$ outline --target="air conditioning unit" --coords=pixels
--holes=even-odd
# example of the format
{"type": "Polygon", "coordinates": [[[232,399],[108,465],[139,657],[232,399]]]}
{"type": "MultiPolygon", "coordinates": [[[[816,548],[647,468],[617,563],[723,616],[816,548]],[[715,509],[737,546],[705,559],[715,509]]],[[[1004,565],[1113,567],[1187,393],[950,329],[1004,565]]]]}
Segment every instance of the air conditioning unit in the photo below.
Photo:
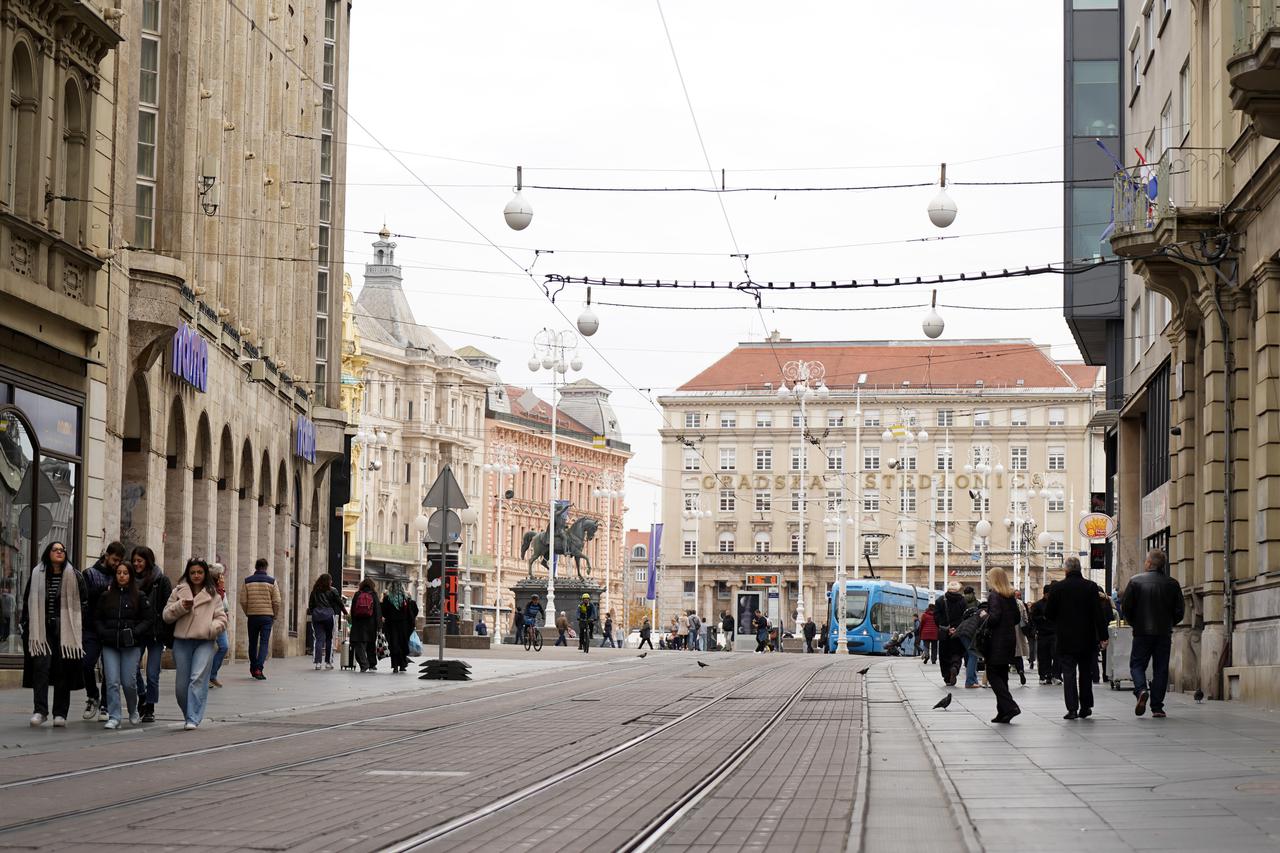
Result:
{"type": "Polygon", "coordinates": [[[248,367],[248,377],[250,382],[262,382],[266,380],[266,362],[262,359],[251,359],[241,363],[248,367]]]}

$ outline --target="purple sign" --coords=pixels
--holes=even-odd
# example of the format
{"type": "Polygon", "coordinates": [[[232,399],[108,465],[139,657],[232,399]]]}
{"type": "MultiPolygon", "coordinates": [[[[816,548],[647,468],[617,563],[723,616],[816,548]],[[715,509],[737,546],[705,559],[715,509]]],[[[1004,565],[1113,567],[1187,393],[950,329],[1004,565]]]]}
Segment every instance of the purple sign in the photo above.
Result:
{"type": "Polygon", "coordinates": [[[194,327],[182,324],[173,336],[170,369],[173,374],[201,392],[205,392],[207,388],[208,370],[208,349],[207,342],[194,327]]]}
{"type": "Polygon", "coordinates": [[[308,418],[298,414],[295,425],[294,450],[294,455],[314,464],[316,460],[316,427],[308,418]]]}
{"type": "Polygon", "coordinates": [[[646,600],[653,601],[657,598],[656,587],[656,570],[659,563],[659,555],[663,525],[659,523],[651,526],[648,557],[646,600]]]}

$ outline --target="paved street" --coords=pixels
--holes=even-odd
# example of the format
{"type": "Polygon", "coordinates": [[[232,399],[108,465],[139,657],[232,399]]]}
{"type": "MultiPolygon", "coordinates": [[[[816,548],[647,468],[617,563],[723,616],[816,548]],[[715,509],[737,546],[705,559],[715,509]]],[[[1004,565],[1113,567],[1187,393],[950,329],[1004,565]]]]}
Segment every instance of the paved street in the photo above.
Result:
{"type": "Polygon", "coordinates": [[[469,683],[435,683],[387,673],[314,672],[302,659],[273,660],[267,682],[254,682],[238,667],[225,673],[226,688],[213,691],[206,725],[183,733],[171,698],[172,672],[164,673],[158,723],[112,732],[74,717],[66,730],[28,728],[28,691],[0,692],[0,848],[107,850],[151,844],[202,850],[564,849],[763,850],[1274,850],[1280,847],[1280,742],[1272,714],[1172,696],[1167,720],[1134,719],[1130,694],[1100,690],[1094,720],[1063,722],[1060,689],[1032,685],[1013,690],[1024,712],[1012,726],[994,727],[990,691],[959,689],[949,711],[930,710],[944,692],[936,670],[911,660],[811,655],[700,654],[626,651],[545,648],[541,655],[510,649],[467,654],[476,679],[469,683]]]}

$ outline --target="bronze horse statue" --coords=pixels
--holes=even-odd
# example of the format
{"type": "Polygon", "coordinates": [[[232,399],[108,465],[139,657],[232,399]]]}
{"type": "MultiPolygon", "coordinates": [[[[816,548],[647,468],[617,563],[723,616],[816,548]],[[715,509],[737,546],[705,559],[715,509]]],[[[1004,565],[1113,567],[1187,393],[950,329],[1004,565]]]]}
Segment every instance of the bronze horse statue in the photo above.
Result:
{"type": "MultiPolygon", "coordinates": [[[[584,545],[593,539],[598,529],[598,522],[593,518],[581,517],[564,531],[562,545],[556,552],[573,558],[578,578],[584,579],[580,563],[585,560],[587,565],[587,576],[592,572],[589,558],[583,552],[584,545]]],[[[540,560],[549,571],[549,556],[547,544],[547,530],[527,531],[523,535],[520,555],[522,559],[532,546],[532,552],[528,559],[528,577],[532,578],[534,563],[540,560]]]]}

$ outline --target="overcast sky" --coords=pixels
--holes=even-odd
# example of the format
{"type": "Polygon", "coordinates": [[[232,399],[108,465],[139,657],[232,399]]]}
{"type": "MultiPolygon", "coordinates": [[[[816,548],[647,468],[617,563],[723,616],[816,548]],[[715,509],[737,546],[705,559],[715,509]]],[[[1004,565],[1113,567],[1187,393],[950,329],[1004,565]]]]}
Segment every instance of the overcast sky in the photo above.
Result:
{"type": "MultiPolygon", "coordinates": [[[[371,240],[384,221],[396,234],[407,294],[417,316],[455,347],[471,343],[501,359],[503,379],[548,394],[546,375],[527,371],[533,333],[569,326],[523,269],[533,264],[536,281],[544,274],[740,281],[744,274],[734,252],[746,253],[753,281],[903,277],[1042,264],[1062,260],[1062,186],[950,187],[960,212],[950,229],[936,230],[925,213],[937,187],[855,192],[753,193],[593,193],[529,189],[530,185],[598,187],[709,187],[725,168],[727,187],[828,187],[937,182],[939,162],[948,162],[948,181],[1051,180],[1062,178],[1062,8],[1051,2],[694,2],[622,0],[425,3],[418,0],[355,3],[351,24],[346,264],[358,290],[371,240]],[[501,213],[512,193],[519,163],[535,219],[523,233],[508,230],[501,213]]],[[[585,375],[607,387],[635,456],[628,469],[660,480],[657,400],[742,341],[759,340],[767,327],[795,340],[922,339],[921,318],[929,292],[918,288],[772,296],[760,312],[745,294],[595,288],[592,300],[663,308],[597,307],[602,328],[581,350],[585,375]],[[789,308],[884,307],[870,312],[781,310],[789,308]]],[[[938,302],[966,306],[1038,306],[1043,309],[1004,314],[947,308],[945,338],[1030,337],[1064,360],[1080,357],[1061,314],[1062,279],[1050,277],[946,286],[938,302]]],[[[628,526],[648,526],[658,490],[633,480],[627,483],[628,526]]],[[[584,290],[569,286],[555,300],[570,321],[582,310],[584,290]]]]}

